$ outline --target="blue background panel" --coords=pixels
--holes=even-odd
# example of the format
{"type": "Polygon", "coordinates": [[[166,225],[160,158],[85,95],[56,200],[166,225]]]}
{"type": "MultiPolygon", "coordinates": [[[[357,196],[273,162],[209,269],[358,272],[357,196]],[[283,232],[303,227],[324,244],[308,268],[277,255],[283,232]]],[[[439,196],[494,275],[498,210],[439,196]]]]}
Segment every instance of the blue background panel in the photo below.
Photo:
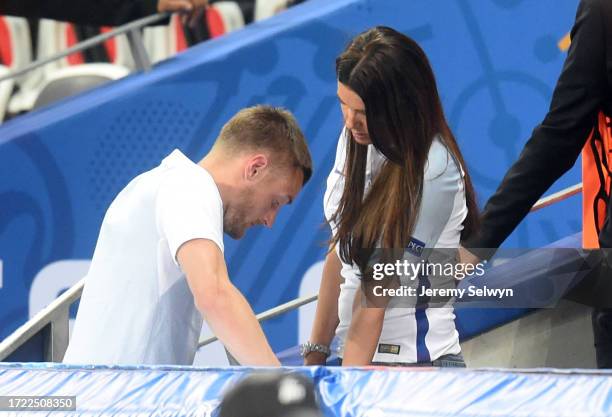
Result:
{"type": "MultiPolygon", "coordinates": [[[[315,175],[293,205],[281,211],[273,230],[252,229],[242,241],[226,240],[226,256],[231,277],[259,312],[297,296],[301,278],[309,267],[323,258],[327,232],[323,226],[322,197],[342,123],[335,92],[334,60],[352,37],[363,30],[378,24],[389,25],[417,39],[432,62],[448,119],[460,143],[474,179],[481,204],[488,199],[535,126],[545,114],[565,56],[556,43],[570,30],[578,0],[410,0],[311,0],[280,15],[218,39],[197,46],[157,66],[151,73],[133,75],[114,83],[6,123],[0,127],[0,256],[3,266],[3,286],[0,290],[0,339],[27,320],[31,282],[39,271],[54,261],[91,258],[105,208],[122,187],[136,175],[157,165],[173,148],[179,148],[194,160],[199,160],[211,146],[222,125],[240,108],[259,103],[283,106],[294,112],[307,136],[315,162],[315,175]]],[[[530,216],[505,243],[510,247],[538,247],[580,230],[580,199],[576,197],[530,216]]],[[[264,325],[275,350],[282,350],[297,343],[297,313],[290,313],[264,325]]],[[[552,188],[557,190],[580,181],[578,165],[552,188]]]]}

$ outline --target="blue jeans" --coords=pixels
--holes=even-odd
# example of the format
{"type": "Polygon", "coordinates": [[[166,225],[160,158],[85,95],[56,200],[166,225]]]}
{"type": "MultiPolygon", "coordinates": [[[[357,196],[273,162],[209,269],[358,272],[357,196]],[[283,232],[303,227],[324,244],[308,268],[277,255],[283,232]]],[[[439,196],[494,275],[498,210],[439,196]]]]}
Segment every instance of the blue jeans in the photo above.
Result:
{"type": "MultiPolygon", "coordinates": [[[[461,353],[457,354],[452,354],[444,355],[431,362],[414,363],[392,362],[372,362],[372,365],[379,366],[392,366],[415,367],[446,367],[467,368],[463,357],[461,353]]],[[[327,365],[336,366],[342,366],[342,359],[338,357],[337,361],[332,361],[327,365]]]]}

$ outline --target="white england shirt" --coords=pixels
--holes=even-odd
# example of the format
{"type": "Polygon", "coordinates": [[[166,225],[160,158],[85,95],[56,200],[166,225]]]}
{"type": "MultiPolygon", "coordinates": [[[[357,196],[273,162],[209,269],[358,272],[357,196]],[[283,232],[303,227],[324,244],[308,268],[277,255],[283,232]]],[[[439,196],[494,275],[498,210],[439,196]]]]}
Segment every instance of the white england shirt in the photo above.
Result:
{"type": "MultiPolygon", "coordinates": [[[[430,149],[425,170],[422,201],[412,238],[425,244],[425,248],[455,248],[459,246],[462,224],[467,214],[462,170],[439,138],[435,138],[430,149]]],[[[400,362],[404,363],[429,362],[447,354],[460,354],[459,340],[454,321],[455,316],[452,308],[434,308],[420,309],[395,307],[386,309],[383,328],[373,362],[400,362]],[[395,353],[380,353],[380,351],[392,351],[395,353]]],[[[341,356],[351,319],[353,302],[360,284],[359,269],[355,264],[347,264],[343,262],[341,273],[344,281],[341,285],[338,308],[340,322],[335,333],[339,343],[339,356],[341,356]]],[[[328,221],[337,210],[344,186],[344,171],[347,137],[344,130],[339,138],[334,166],[328,177],[326,192],[324,198],[324,210],[328,221]]],[[[365,194],[387,158],[369,144],[366,165],[365,194]]],[[[335,231],[335,224],[331,223],[332,231],[335,231]]]]}
{"type": "Polygon", "coordinates": [[[176,260],[176,252],[182,244],[196,238],[208,239],[216,243],[223,253],[223,206],[218,189],[211,175],[202,167],[194,163],[176,149],[157,167],[133,179],[118,195],[109,207],[104,218],[90,268],[85,280],[85,285],[73,331],[64,362],[76,364],[166,364],[192,365],[202,324],[202,317],[196,308],[185,277],[176,260]]]}

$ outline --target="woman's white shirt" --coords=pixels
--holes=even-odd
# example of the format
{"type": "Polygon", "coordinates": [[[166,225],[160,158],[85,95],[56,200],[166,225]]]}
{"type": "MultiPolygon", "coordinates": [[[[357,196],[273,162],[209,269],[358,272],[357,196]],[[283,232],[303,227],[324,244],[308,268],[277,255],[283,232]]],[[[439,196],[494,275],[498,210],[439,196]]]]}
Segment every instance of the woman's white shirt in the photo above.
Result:
{"type": "MultiPolygon", "coordinates": [[[[467,210],[464,188],[463,171],[446,147],[440,137],[435,137],[429,152],[425,170],[421,207],[412,236],[414,241],[424,244],[424,248],[458,248],[467,210]]],[[[428,362],[447,354],[458,354],[460,350],[458,334],[454,322],[455,316],[452,308],[444,307],[421,309],[393,307],[387,309],[377,351],[373,359],[376,362],[400,362],[405,363],[428,362]]],[[[343,262],[341,272],[344,282],[341,286],[338,309],[340,322],[336,331],[341,357],[345,339],[351,321],[353,301],[360,284],[359,269],[355,264],[347,264],[343,262]]],[[[324,211],[328,222],[338,208],[344,187],[347,137],[344,129],[339,138],[334,166],[327,179],[327,187],[324,197],[324,211]]],[[[368,145],[364,196],[368,191],[372,182],[387,159],[371,145],[368,145]]],[[[332,233],[337,226],[331,221],[332,233]]]]}

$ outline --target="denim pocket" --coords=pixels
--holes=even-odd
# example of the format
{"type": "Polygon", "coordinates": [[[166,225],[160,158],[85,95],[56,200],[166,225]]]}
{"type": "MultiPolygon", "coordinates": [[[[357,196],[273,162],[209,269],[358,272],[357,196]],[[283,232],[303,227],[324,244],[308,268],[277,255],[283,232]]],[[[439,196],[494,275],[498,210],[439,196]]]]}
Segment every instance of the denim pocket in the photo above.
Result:
{"type": "Polygon", "coordinates": [[[467,368],[463,356],[460,354],[448,354],[450,355],[445,355],[433,361],[433,367],[452,367],[467,368]]]}

